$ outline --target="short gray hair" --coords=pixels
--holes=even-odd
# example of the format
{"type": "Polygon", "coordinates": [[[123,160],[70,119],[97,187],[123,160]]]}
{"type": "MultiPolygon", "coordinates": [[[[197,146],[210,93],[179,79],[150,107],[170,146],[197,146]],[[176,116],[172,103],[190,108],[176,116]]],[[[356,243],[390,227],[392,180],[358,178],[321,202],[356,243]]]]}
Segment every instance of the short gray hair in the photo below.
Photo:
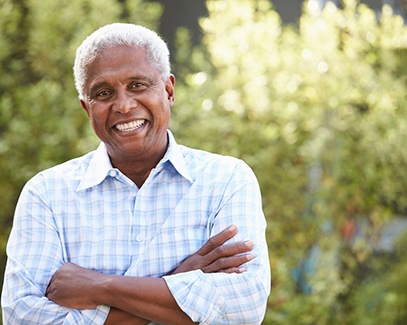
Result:
{"type": "Polygon", "coordinates": [[[114,23],[103,26],[87,37],[77,49],[74,66],[74,73],[75,85],[80,99],[85,99],[84,89],[86,81],[86,66],[96,57],[97,53],[104,49],[110,48],[119,45],[127,45],[146,50],[148,59],[151,64],[156,67],[161,75],[163,80],[166,81],[170,74],[169,50],[165,42],[153,31],[142,26],[125,23],[114,23]]]}

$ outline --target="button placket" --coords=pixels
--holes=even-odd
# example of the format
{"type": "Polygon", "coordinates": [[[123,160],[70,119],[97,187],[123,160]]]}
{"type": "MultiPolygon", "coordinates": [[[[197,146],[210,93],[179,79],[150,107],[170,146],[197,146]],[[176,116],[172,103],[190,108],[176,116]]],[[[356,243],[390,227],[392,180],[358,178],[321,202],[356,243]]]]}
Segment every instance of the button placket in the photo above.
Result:
{"type": "Polygon", "coordinates": [[[145,212],[143,206],[143,201],[142,192],[140,189],[135,200],[134,214],[133,218],[135,218],[134,239],[138,244],[138,251],[140,255],[143,254],[144,250],[145,233],[146,227],[145,212]]]}

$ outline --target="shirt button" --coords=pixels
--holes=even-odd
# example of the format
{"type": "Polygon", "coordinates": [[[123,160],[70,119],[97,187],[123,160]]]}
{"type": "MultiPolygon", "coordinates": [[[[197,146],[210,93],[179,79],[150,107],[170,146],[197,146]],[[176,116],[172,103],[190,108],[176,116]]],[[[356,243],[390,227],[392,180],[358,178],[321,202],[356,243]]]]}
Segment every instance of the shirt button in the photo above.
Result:
{"type": "Polygon", "coordinates": [[[117,173],[115,170],[111,170],[109,173],[110,176],[112,177],[116,177],[117,173]]]}
{"type": "Polygon", "coordinates": [[[140,235],[137,235],[136,240],[139,242],[143,240],[144,240],[144,236],[142,234],[138,234],[140,235]]]}

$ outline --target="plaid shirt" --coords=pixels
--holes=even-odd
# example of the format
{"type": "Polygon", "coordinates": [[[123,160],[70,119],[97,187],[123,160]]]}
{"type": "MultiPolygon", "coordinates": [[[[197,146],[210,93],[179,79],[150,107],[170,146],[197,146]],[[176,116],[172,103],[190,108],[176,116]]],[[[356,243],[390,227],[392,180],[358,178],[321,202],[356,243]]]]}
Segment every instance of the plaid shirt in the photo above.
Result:
{"type": "Polygon", "coordinates": [[[264,233],[266,225],[261,205],[261,196],[257,181],[252,171],[243,161],[177,145],[169,130],[169,147],[165,155],[140,189],[127,177],[111,165],[105,146],[102,142],[97,150],[42,172],[31,179],[23,189],[17,205],[12,229],[7,247],[8,258],[2,295],[3,324],[103,324],[109,311],[109,306],[100,306],[96,309],[78,310],[62,307],[48,300],[44,294],[55,271],[67,262],[73,262],[83,267],[103,273],[145,277],[163,277],[181,309],[193,320],[202,324],[259,324],[264,316],[266,303],[270,288],[270,269],[267,246],[264,233]],[[239,232],[231,241],[252,240],[255,246],[253,252],[256,258],[245,265],[248,271],[242,274],[204,273],[199,270],[174,275],[170,274],[184,259],[197,251],[208,239],[232,224],[237,225],[239,232]]]}

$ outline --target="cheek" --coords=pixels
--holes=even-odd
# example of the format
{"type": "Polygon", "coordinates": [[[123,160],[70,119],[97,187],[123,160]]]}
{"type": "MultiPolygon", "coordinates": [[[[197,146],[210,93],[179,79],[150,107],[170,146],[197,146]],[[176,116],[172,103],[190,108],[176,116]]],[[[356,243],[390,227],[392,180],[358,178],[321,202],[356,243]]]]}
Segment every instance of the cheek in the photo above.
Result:
{"type": "Polygon", "coordinates": [[[170,122],[171,111],[170,107],[165,107],[162,112],[161,115],[162,113],[162,118],[161,118],[163,126],[165,124],[168,128],[169,120],[170,122]]]}
{"type": "Polygon", "coordinates": [[[90,114],[89,119],[90,117],[90,122],[95,132],[98,133],[104,128],[106,121],[106,120],[105,116],[99,113],[100,114],[95,114],[94,112],[90,114]]]}
{"type": "Polygon", "coordinates": [[[103,107],[97,106],[93,106],[89,111],[89,117],[91,121],[92,124],[100,124],[107,119],[107,110],[103,107]]]}

